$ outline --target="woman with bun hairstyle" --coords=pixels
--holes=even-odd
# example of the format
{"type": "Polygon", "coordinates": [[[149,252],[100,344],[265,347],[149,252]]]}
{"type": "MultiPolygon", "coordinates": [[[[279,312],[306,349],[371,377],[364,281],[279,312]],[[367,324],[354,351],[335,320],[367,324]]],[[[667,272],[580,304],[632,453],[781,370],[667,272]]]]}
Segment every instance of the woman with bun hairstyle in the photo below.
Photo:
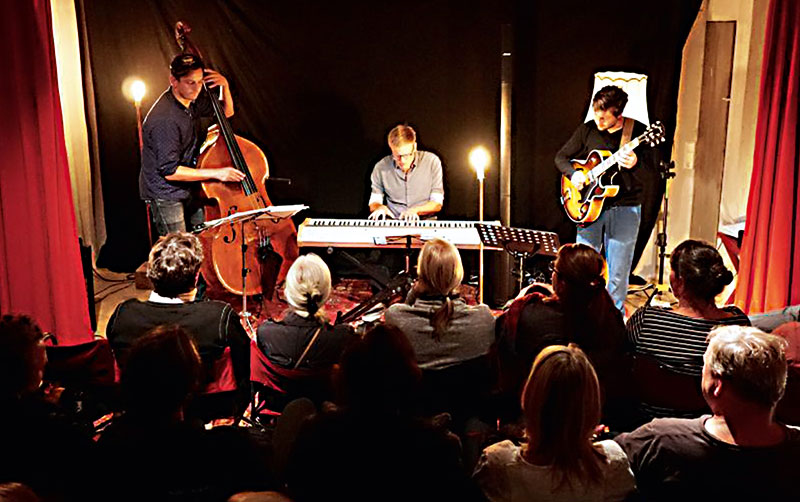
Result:
{"type": "Polygon", "coordinates": [[[751,325],[747,315],[734,305],[718,307],[714,300],[733,279],[733,274],[726,268],[718,251],[711,244],[698,240],[686,240],[677,246],[670,255],[670,282],[673,293],[678,301],[677,306],[668,308],[653,306],[645,306],[637,310],[627,322],[627,334],[636,352],[649,354],[676,371],[694,376],[702,375],[703,358],[707,345],[707,337],[710,331],[719,325],[751,325]]]}
{"type": "MultiPolygon", "coordinates": [[[[281,321],[269,320],[260,325],[257,332],[258,346],[271,365],[277,366],[279,371],[274,372],[275,386],[285,391],[281,399],[274,403],[272,409],[280,408],[296,397],[308,397],[315,401],[326,399],[330,395],[306,395],[302,389],[295,389],[290,381],[280,375],[286,375],[285,369],[321,373],[320,382],[327,384],[329,379],[324,377],[338,360],[353,332],[348,325],[330,325],[322,308],[331,294],[331,275],[328,267],[318,255],[310,253],[298,258],[288,271],[285,284],[284,295],[290,307],[281,321]]],[[[330,389],[316,389],[325,394],[329,394],[330,389]]]]}
{"type": "Polygon", "coordinates": [[[597,370],[604,399],[604,419],[608,424],[609,414],[617,414],[613,409],[627,396],[626,386],[630,367],[626,344],[624,321],[605,287],[605,262],[600,254],[586,244],[565,244],[560,248],[552,268],[552,292],[546,295],[546,290],[540,284],[538,290],[516,299],[498,321],[498,340],[495,348],[499,373],[499,383],[506,409],[502,412],[504,420],[514,421],[519,413],[519,396],[531,365],[539,352],[547,345],[577,343],[582,347],[597,370]]]}

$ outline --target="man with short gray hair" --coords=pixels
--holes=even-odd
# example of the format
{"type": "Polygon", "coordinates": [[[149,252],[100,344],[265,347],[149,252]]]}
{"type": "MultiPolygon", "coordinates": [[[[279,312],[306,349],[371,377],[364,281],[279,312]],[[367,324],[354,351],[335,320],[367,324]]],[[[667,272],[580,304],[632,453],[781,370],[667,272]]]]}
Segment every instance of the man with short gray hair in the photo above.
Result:
{"type": "Polygon", "coordinates": [[[774,421],[774,411],[785,390],[787,370],[784,340],[751,327],[727,326],[716,329],[709,334],[709,345],[704,356],[702,392],[713,414],[693,419],[657,419],[630,433],[623,433],[615,439],[625,450],[637,479],[637,485],[646,500],[717,499],[726,495],[740,499],[755,497],[770,501],[793,493],[796,466],[800,459],[800,429],[774,421]]]}

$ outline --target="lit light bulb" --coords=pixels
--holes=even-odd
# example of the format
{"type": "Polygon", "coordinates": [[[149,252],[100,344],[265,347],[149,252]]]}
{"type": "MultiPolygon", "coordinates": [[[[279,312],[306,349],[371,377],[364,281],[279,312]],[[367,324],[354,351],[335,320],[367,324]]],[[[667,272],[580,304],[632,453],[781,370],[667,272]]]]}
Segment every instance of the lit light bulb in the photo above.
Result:
{"type": "Polygon", "coordinates": [[[489,164],[490,157],[488,150],[482,146],[477,146],[470,151],[469,158],[470,165],[476,172],[478,180],[483,180],[485,176],[485,171],[489,164]]]}
{"type": "Polygon", "coordinates": [[[146,91],[146,87],[144,82],[140,80],[136,80],[131,83],[130,90],[132,96],[136,105],[140,105],[146,91]]]}

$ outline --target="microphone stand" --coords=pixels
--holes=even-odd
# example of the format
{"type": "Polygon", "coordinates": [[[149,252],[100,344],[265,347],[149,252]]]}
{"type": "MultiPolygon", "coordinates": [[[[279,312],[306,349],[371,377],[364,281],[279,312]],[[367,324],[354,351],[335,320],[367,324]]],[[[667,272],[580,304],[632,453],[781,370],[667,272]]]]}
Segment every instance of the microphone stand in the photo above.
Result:
{"type": "Polygon", "coordinates": [[[670,180],[677,175],[673,170],[675,166],[675,161],[666,162],[662,161],[658,165],[659,174],[665,182],[665,189],[662,198],[662,206],[661,217],[659,223],[659,231],[656,237],[656,245],[659,249],[658,270],[658,281],[652,295],[649,296],[645,304],[646,306],[650,306],[654,298],[661,295],[669,290],[669,285],[664,282],[665,259],[667,255],[667,232],[668,216],[670,180]]]}

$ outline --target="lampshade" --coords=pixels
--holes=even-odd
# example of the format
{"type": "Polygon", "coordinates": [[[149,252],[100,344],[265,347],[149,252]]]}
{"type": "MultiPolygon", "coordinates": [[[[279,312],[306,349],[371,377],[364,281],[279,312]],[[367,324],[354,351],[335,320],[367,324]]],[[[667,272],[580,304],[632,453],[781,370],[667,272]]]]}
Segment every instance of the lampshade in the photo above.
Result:
{"type": "MultiPolygon", "coordinates": [[[[625,117],[634,119],[646,125],[650,125],[647,103],[647,76],[642,74],[623,72],[609,72],[595,72],[594,86],[591,96],[593,97],[600,89],[608,85],[614,85],[623,89],[628,95],[628,102],[622,114],[625,117]]],[[[590,102],[585,121],[586,122],[593,120],[594,112],[590,102]]]]}

